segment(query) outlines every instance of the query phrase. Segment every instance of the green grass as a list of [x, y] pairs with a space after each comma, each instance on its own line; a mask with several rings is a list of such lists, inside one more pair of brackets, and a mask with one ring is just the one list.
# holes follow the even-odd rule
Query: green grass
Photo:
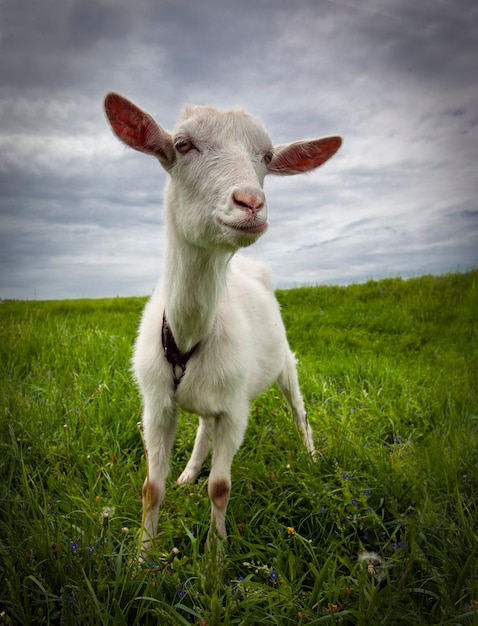
[[[246, 439], [233, 464], [233, 490], [227, 518], [229, 538], [221, 563], [203, 547], [210, 516], [207, 492], [207, 467], [194, 485], [172, 488], [192, 449], [196, 425], [194, 416], [183, 414], [172, 461], [167, 494], [160, 515], [160, 538], [148, 568], [138, 565], [136, 558], [141, 510], [140, 492], [146, 468], [139, 430], [140, 401], [129, 372], [131, 350], [144, 298], [47, 302], [1, 302], [0, 489], [0, 624], [161, 624], [242, 625], [345, 624], [364, 625], [478, 624], [478, 271], [409, 280], [393, 279], [345, 287], [317, 287], [278, 292], [291, 344], [298, 357], [301, 383], [319, 453], [316, 465], [307, 458], [280, 393], [274, 386], [254, 403]], [[356, 557], [364, 549], [379, 553], [385, 562], [386, 580], [379, 586]]]

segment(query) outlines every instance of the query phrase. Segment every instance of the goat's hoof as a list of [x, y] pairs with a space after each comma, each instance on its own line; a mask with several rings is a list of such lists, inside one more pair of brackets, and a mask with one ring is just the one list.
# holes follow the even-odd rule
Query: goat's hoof
[[195, 479], [197, 475], [197, 473], [195, 473], [186, 469], [185, 469], [179, 477], [176, 482], [176, 485], [179, 486], [192, 483]]

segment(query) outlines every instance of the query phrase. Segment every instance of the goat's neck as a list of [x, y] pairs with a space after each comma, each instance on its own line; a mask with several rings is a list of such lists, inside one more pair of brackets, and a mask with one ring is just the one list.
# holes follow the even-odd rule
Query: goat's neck
[[165, 289], [166, 305], [166, 316], [177, 345], [181, 352], [185, 352], [201, 341], [210, 333], [216, 317], [218, 301], [225, 288], [226, 279], [231, 252], [206, 249], [192, 245], [180, 238], [174, 237], [169, 233], [164, 263], [163, 285]]

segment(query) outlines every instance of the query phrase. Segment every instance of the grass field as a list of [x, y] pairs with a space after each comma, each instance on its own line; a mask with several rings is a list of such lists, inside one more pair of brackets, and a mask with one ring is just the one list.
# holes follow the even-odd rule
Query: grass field
[[[345, 287], [303, 288], [279, 293], [290, 342], [299, 360], [300, 378], [320, 458], [315, 465], [307, 458], [279, 391], [273, 387], [253, 403], [247, 437], [233, 464], [233, 491], [228, 513], [229, 540], [221, 563], [203, 547], [210, 519], [206, 468], [195, 484], [179, 488], [173, 486], [192, 448], [197, 418], [183, 414], [171, 465], [168, 490], [160, 516], [160, 536], [148, 566], [139, 565], [136, 558], [141, 511], [140, 492], [145, 473], [144, 456], [139, 429], [140, 401], [129, 372], [131, 349], [144, 298], [43, 302], [1, 302], [0, 489], [0, 624], [219, 625], [359, 624], [364, 625], [478, 624], [478, 271], [408, 280], [392, 279]], [[377, 552], [384, 562], [372, 571], [357, 556], [365, 550]]]

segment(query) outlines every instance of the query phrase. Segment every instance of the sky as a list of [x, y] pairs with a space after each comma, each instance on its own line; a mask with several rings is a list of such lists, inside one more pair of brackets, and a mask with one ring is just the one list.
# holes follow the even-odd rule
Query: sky
[[161, 274], [164, 233], [162, 217], [163, 189], [167, 176], [155, 159], [126, 148], [112, 135], [101, 106], [106, 92], [118, 91], [154, 116], [163, 127], [172, 129], [185, 103], [245, 108], [261, 119], [275, 143], [339, 134], [345, 141], [336, 156], [317, 171], [303, 176], [266, 178], [270, 225], [267, 234], [246, 252], [270, 263], [277, 287], [323, 284], [345, 284], [396, 276], [407, 277], [469, 270], [478, 266], [478, 5], [475, 0], [111, 0], [3, 0], [0, 6], [0, 299], [52, 299], [149, 295]]

